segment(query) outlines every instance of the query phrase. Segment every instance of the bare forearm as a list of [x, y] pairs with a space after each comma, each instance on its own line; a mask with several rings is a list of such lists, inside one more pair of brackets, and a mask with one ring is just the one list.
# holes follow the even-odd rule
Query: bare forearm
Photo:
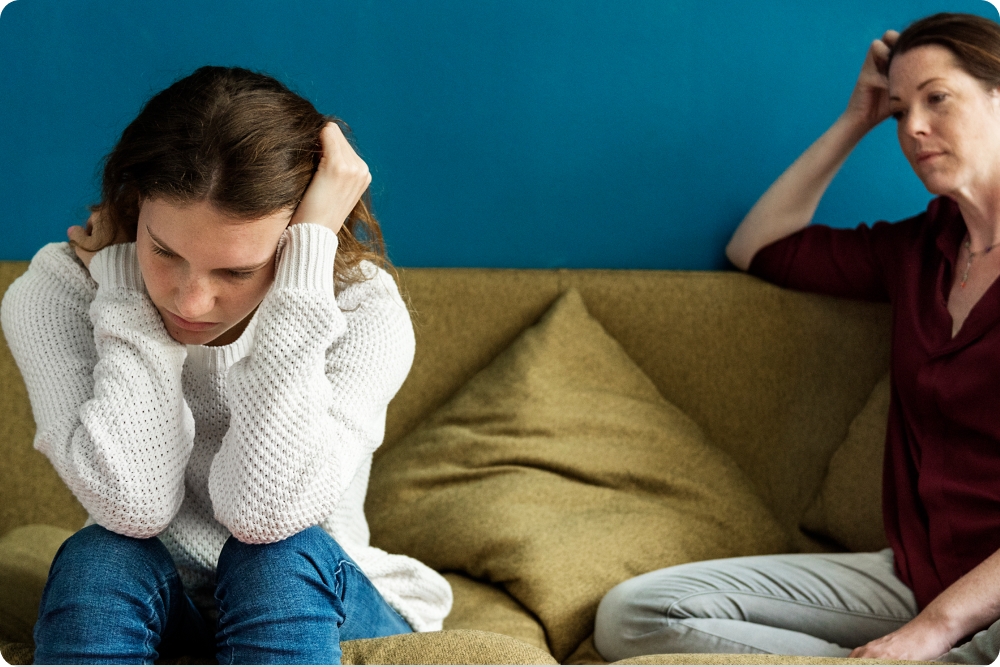
[[953, 648], [961, 639], [989, 626], [1000, 618], [1000, 552], [996, 552], [940, 594], [916, 617], [897, 631], [854, 650], [851, 654], [851, 658], [871, 658], [909, 660], [933, 660]]
[[1000, 551], [998, 551], [949, 587], [930, 603], [920, 614], [940, 625], [948, 634], [948, 638], [952, 644], [969, 635], [988, 626], [1000, 618]]
[[747, 270], [755, 254], [762, 248], [803, 228], [809, 224], [824, 193], [841, 166], [868, 129], [844, 114], [782, 174], [759, 199], [740, 224], [726, 248], [727, 255], [731, 262], [741, 270]]

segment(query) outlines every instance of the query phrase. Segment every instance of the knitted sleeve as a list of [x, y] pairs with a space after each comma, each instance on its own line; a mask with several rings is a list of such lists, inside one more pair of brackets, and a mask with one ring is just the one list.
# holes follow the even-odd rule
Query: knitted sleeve
[[276, 542], [318, 523], [336, 509], [346, 490], [383, 438], [387, 405], [406, 377], [413, 359], [414, 339], [408, 312], [388, 274], [368, 265], [370, 279], [349, 287], [336, 296], [333, 283], [337, 235], [322, 226], [303, 224], [290, 227], [284, 234], [274, 284], [260, 307], [253, 346], [249, 354], [231, 367], [226, 380], [231, 423], [210, 470], [209, 489], [216, 517], [237, 539], [251, 544]]
[[181, 392], [181, 372], [186, 353], [184, 347], [170, 338], [144, 289], [133, 244], [114, 245], [96, 254], [91, 262], [89, 272], [77, 262], [68, 244], [50, 244], [37, 253], [27, 272], [12, 285], [3, 300], [1, 325], [24, 378], [37, 425], [34, 447], [47, 456], [59, 474], [95, 522], [117, 533], [139, 538], [152, 537], [165, 529], [180, 506], [184, 492], [183, 471], [193, 443], [194, 421]]

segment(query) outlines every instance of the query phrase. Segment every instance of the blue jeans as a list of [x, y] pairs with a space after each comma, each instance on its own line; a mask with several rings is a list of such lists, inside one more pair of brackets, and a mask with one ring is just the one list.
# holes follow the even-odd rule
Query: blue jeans
[[164, 545], [156, 538], [142, 540], [126, 537], [92, 524], [64, 542], [51, 566], [34, 632], [36, 664], [152, 663], [159, 658], [170, 659], [184, 655], [215, 656], [220, 664], [339, 664], [341, 655], [340, 641], [408, 633], [413, 630], [384, 600], [365, 575], [333, 539], [319, 527], [312, 527], [276, 544], [246, 545], [231, 537], [224, 546], [217, 567], [216, 599], [218, 614], [217, 627], [212, 628], [183, 590], [174, 562]]

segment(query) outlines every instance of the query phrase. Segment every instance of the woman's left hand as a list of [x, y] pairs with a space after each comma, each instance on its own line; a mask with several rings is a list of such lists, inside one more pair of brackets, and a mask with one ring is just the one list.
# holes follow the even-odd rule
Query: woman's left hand
[[896, 631], [853, 650], [849, 657], [854, 658], [885, 659], [911, 661], [932, 661], [950, 650], [953, 646], [940, 625], [926, 622], [918, 617]]
[[322, 158], [304, 195], [291, 218], [290, 225], [305, 223], [317, 224], [330, 228], [334, 233], [338, 232], [371, 182], [371, 176], [367, 165], [356, 153], [337, 124], [330, 121], [321, 132]]
[[[128, 237], [121, 229], [111, 230], [102, 217], [100, 209], [90, 215], [85, 226], [75, 225], [68, 228], [67, 236], [76, 254], [88, 270], [90, 262], [97, 251], [92, 251], [87, 248], [130, 242]], [[110, 243], [105, 240], [108, 236], [112, 236]]]

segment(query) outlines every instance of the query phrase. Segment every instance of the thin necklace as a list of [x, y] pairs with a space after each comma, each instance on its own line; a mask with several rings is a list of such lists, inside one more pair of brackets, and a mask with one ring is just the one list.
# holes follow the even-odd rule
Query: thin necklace
[[968, 253], [968, 258], [963, 277], [960, 284], [962, 289], [965, 287], [973, 260], [975, 256], [980, 254], [985, 255], [989, 253], [993, 248], [1000, 244], [1000, 241], [997, 242], [980, 251], [974, 252], [971, 251], [971, 238], [967, 238], [964, 243], [964, 247]]

